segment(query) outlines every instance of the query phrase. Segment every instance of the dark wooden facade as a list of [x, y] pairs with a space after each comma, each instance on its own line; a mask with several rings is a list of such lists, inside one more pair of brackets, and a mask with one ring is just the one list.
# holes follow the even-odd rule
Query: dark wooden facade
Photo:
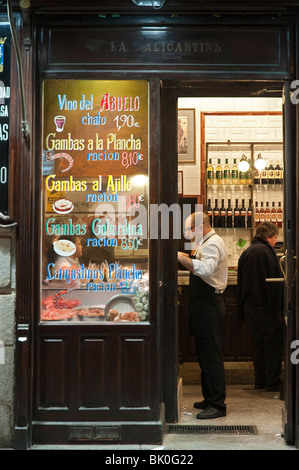
[[[11, 215], [18, 223], [16, 331], [17, 336], [15, 448], [28, 448], [33, 443], [61, 444], [83, 442], [162, 443], [164, 422], [177, 422], [178, 332], [176, 240], [150, 240], [150, 325], [59, 326], [39, 324], [39, 264], [32, 254], [39, 250], [40, 174], [41, 97], [41, 83], [45, 78], [148, 79], [150, 86], [150, 171], [151, 185], [150, 202], [171, 204], [177, 201], [176, 117], [178, 96], [250, 96], [250, 92], [264, 89], [288, 97], [292, 81], [298, 76], [298, 2], [249, 2], [214, 2], [213, 7], [207, 2], [168, 0], [162, 10], [140, 9], [128, 1], [104, 2], [54, 1], [32, 0], [30, 5], [14, 3], [15, 20], [21, 48], [26, 101], [30, 135], [24, 139], [20, 129], [21, 114], [20, 103], [16, 101], [11, 150], [14, 173], [13, 193], [11, 197]], [[298, 206], [298, 185], [293, 184], [298, 173], [298, 107], [287, 105], [285, 110], [286, 168], [289, 192], [286, 231], [289, 274], [294, 272], [293, 254], [298, 253], [298, 220], [294, 215]], [[287, 442], [298, 442], [299, 424], [299, 372], [287, 359], [285, 437]], [[299, 336], [298, 291], [290, 276], [286, 286], [288, 326], [286, 353], [288, 359], [291, 341]]]

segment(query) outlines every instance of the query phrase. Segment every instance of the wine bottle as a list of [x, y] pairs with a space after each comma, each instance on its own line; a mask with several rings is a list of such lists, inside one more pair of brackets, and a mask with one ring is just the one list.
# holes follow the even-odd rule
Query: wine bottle
[[211, 205], [211, 199], [208, 199], [207, 209], [206, 210], [207, 214], [209, 217], [209, 219], [211, 227], [213, 226], [213, 211]]
[[252, 228], [252, 203], [250, 198], [248, 207], [247, 212], [247, 228]]
[[243, 171], [240, 170], [239, 173], [239, 183], [242, 184], [246, 184], [246, 176], [247, 172]]
[[272, 162], [270, 159], [270, 163], [268, 169], [268, 173], [267, 178], [268, 180], [268, 184], [274, 184], [274, 165], [273, 167]]
[[255, 222], [254, 226], [255, 228], [259, 225], [260, 221], [260, 212], [258, 208], [258, 202], [256, 202], [255, 205]]
[[231, 201], [232, 200], [228, 199], [228, 204], [226, 214], [227, 228], [231, 228], [232, 226], [232, 212]]
[[218, 228], [220, 225], [220, 215], [218, 205], [218, 201], [219, 200], [215, 199], [215, 205], [213, 211], [213, 224], [214, 228]]
[[214, 183], [214, 168], [212, 164], [212, 160], [210, 158], [209, 160], [209, 164], [207, 168], [207, 184], [210, 185]]
[[239, 228], [240, 211], [239, 207], [238, 206], [238, 199], [236, 199], [236, 201], [234, 211], [234, 228]]
[[224, 199], [222, 199], [222, 204], [220, 210], [220, 227], [222, 228], [226, 226], [226, 210], [224, 206]]
[[282, 228], [283, 222], [283, 212], [281, 206], [281, 202], [278, 202], [277, 215], [277, 226], [278, 228]]
[[250, 167], [249, 169], [246, 173], [246, 184], [251, 185], [252, 183], [252, 170]]
[[277, 214], [275, 206], [275, 202], [272, 202], [271, 217], [271, 222], [275, 224], [277, 223]]
[[279, 160], [277, 160], [277, 165], [275, 166], [274, 173], [274, 183], [277, 184], [282, 184], [282, 169], [279, 164]]
[[268, 170], [266, 166], [262, 171], [261, 169], [261, 184], [267, 184], [268, 180]]
[[224, 184], [230, 184], [231, 182], [231, 172], [230, 167], [228, 163], [228, 159], [225, 159], [225, 164], [224, 168], [223, 173]]
[[218, 164], [216, 168], [216, 184], [223, 184], [223, 169], [221, 165], [221, 161], [222, 160], [218, 159]]
[[242, 203], [240, 211], [239, 222], [239, 227], [241, 228], [245, 228], [245, 222], [246, 214], [245, 201], [246, 200], [242, 199]]
[[263, 223], [265, 220], [265, 211], [263, 206], [263, 202], [261, 202], [261, 205], [259, 213], [260, 223]]
[[231, 171], [231, 176], [232, 184], [238, 184], [239, 182], [239, 172], [238, 167], [236, 163], [236, 159], [233, 160], [233, 165]]
[[265, 221], [267, 222], [271, 222], [271, 214], [269, 206], [269, 202], [267, 200], [266, 204], [265, 215]]
[[261, 174], [260, 170], [256, 169], [254, 171], [254, 184], [260, 184], [261, 180]]

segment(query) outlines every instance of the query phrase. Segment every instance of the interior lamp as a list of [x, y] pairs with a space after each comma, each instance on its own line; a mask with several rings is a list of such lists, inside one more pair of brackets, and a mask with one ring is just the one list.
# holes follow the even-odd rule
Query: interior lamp
[[250, 167], [250, 165], [249, 161], [248, 161], [246, 156], [243, 154], [241, 158], [239, 164], [238, 162], [238, 167], [239, 171], [244, 172], [248, 171]]
[[262, 158], [261, 154], [258, 154], [257, 158], [254, 164], [255, 168], [261, 171], [262, 170], [264, 169], [266, 165], [266, 161]]
[[133, 3], [138, 6], [151, 7], [158, 9], [162, 8], [166, 0], [132, 0], [132, 4]]
[[143, 186], [147, 184], [148, 182], [148, 177], [145, 175], [139, 174], [141, 175], [136, 175], [131, 178], [131, 180], [134, 184], [135, 185], [139, 186]]

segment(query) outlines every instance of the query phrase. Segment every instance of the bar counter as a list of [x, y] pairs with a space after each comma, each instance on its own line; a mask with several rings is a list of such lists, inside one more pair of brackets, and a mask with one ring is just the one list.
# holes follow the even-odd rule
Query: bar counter
[[[189, 285], [189, 271], [179, 270], [178, 273], [178, 285], [180, 286]], [[229, 268], [228, 273], [228, 285], [237, 285], [237, 269], [231, 268]]]

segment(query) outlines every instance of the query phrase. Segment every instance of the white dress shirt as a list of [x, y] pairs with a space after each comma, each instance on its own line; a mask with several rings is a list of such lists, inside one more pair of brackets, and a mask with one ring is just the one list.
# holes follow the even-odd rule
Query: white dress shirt
[[217, 235], [213, 229], [205, 235], [201, 240], [195, 252], [195, 259], [192, 259], [193, 267], [193, 274], [202, 278], [203, 281], [215, 288], [215, 293], [222, 293], [225, 289], [227, 285], [228, 271], [228, 255], [226, 246], [221, 237]]

